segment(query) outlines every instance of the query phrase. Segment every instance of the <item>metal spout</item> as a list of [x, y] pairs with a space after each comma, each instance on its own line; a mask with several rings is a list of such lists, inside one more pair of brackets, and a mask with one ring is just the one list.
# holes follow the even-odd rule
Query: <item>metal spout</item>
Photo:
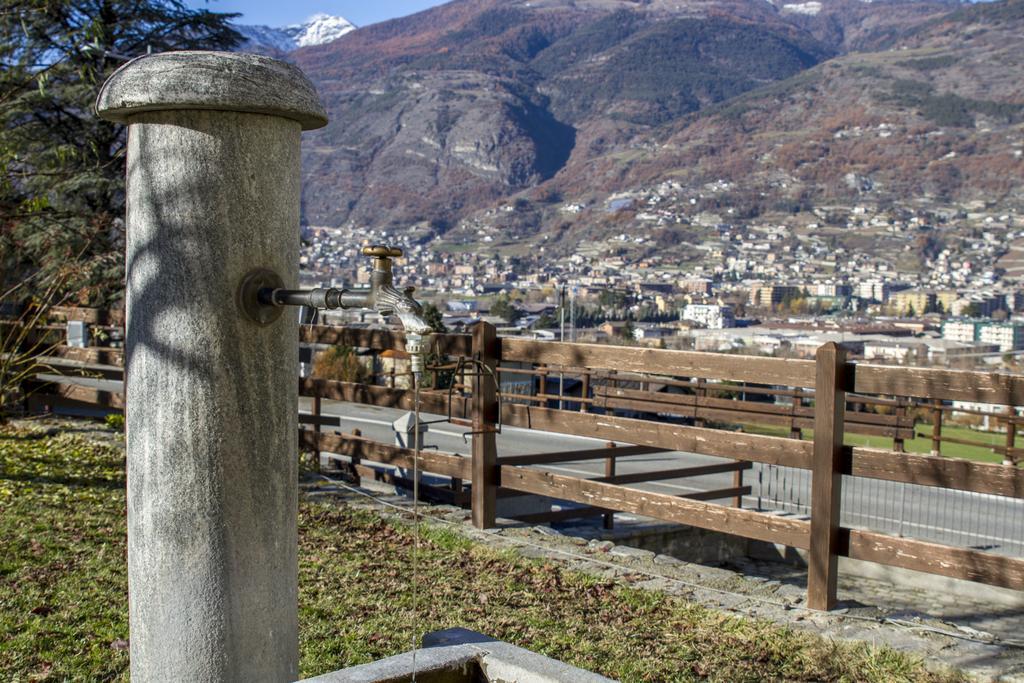
[[[426, 346], [425, 339], [434, 331], [424, 319], [422, 307], [412, 296], [414, 288], [410, 287], [400, 291], [393, 286], [392, 258], [403, 255], [401, 249], [380, 245], [363, 248], [362, 253], [373, 258], [373, 269], [370, 280], [370, 288], [366, 290], [351, 290], [331, 288], [319, 288], [303, 290], [291, 290], [275, 287], [262, 286], [256, 293], [258, 304], [265, 307], [302, 306], [325, 310], [358, 308], [374, 310], [383, 315], [394, 315], [398, 317], [407, 336], [407, 351], [412, 357], [413, 372], [422, 371], [423, 357]], [[243, 291], [242, 300], [247, 299]], [[252, 282], [266, 282], [258, 279]]]

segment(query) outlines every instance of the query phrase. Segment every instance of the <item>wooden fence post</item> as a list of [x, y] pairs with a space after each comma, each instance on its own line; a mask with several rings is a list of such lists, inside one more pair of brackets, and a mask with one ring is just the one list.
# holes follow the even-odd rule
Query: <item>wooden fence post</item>
[[932, 444], [931, 455], [936, 456], [941, 456], [941, 437], [943, 414], [941, 399], [933, 399], [933, 406]]
[[901, 429], [904, 421], [903, 419], [907, 413], [907, 406], [905, 400], [895, 396], [897, 401], [897, 405], [894, 411], [896, 418], [895, 435], [893, 441], [893, 451], [900, 453], [905, 452], [905, 442], [901, 434]]
[[[736, 469], [733, 474], [733, 487], [737, 489], [742, 489], [743, 485], [743, 469]], [[737, 493], [733, 501], [735, 508], [742, 508], [742, 493]], [[735, 461], [739, 465], [744, 461]]]
[[846, 397], [845, 351], [833, 341], [820, 347], [816, 355], [815, 409], [812, 472], [811, 517], [809, 547], [808, 592], [807, 601], [810, 608], [820, 610], [831, 610], [836, 602], [838, 551], [840, 519], [844, 418]]
[[[605, 458], [605, 477], [614, 477], [616, 473], [616, 455], [610, 455]], [[614, 528], [614, 511], [609, 511], [603, 515], [603, 528], [610, 530]], [[608, 449], [613, 449], [617, 447], [617, 443], [609, 441], [605, 444]]]
[[322, 404], [322, 398], [318, 395], [313, 398], [313, 407], [314, 427], [316, 442], [316, 447], [314, 451], [314, 472], [321, 473], [321, 452], [320, 447]]
[[536, 371], [537, 369], [538, 384], [537, 395], [545, 397], [538, 401], [537, 404], [542, 407], [548, 407], [548, 392], [547, 388], [548, 370], [547, 364], [537, 364]]
[[[353, 481], [353, 485], [357, 487], [361, 487], [361, 476], [358, 467], [361, 461], [360, 455], [356, 454], [354, 449], [353, 453], [350, 457], [350, 471]], [[356, 428], [352, 430], [352, 436], [361, 437], [362, 433], [360, 429]]]
[[581, 396], [582, 400], [580, 404], [580, 412], [584, 413], [589, 412], [588, 404], [586, 400], [589, 398], [590, 390], [590, 372], [585, 372], [582, 377]]
[[696, 381], [697, 386], [695, 389], [695, 394], [696, 398], [694, 404], [694, 427], [705, 427], [705, 419], [698, 417], [701, 404], [701, 399], [707, 396], [706, 382], [706, 378], [697, 378]]
[[791, 406], [790, 421], [790, 438], [799, 440], [802, 439], [802, 429], [796, 426], [797, 410], [803, 406], [803, 393], [801, 388], [798, 387], [794, 389]]
[[472, 339], [473, 358], [479, 362], [473, 377], [472, 400], [472, 420], [473, 426], [472, 455], [472, 485], [471, 494], [472, 520], [475, 527], [483, 529], [495, 527], [497, 488], [497, 456], [495, 426], [498, 420], [495, 380], [499, 349], [495, 326], [482, 321], [473, 326]]
[[[733, 473], [733, 487], [740, 490], [743, 486], [743, 469], [736, 469]], [[740, 383], [741, 392], [740, 401], [745, 403], [747, 399], [746, 392], [746, 387], [747, 383], [745, 381]], [[742, 508], [742, 493], [738, 493], [733, 499], [733, 506], [737, 508]], [[744, 461], [735, 461], [738, 466]]]
[[1003, 460], [1003, 464], [1012, 466], [1016, 464], [1016, 459], [1014, 455], [1014, 451], [1016, 430], [1015, 411], [1013, 405], [1007, 405], [1006, 410], [1007, 414], [1006, 427], [1006, 449]]

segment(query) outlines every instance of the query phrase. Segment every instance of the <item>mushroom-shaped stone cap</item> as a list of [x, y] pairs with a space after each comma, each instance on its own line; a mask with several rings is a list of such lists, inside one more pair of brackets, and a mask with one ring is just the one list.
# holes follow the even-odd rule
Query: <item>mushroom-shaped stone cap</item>
[[143, 56], [126, 63], [110, 76], [100, 90], [96, 103], [97, 112], [102, 118], [126, 124], [134, 114], [150, 111], [200, 109], [267, 114], [295, 120], [306, 130], [319, 128], [327, 124], [326, 113], [312, 84], [298, 68], [285, 62], [254, 54], [208, 51], [177, 51]]

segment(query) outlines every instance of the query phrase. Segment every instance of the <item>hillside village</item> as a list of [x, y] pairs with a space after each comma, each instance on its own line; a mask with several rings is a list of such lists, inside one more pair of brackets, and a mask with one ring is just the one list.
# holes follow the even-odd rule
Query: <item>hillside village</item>
[[406, 250], [398, 277], [444, 311], [446, 325], [454, 328], [489, 314], [493, 302], [506, 297], [516, 314], [490, 318], [511, 333], [558, 339], [561, 335], [559, 302], [565, 300], [566, 339], [621, 342], [625, 327], [631, 342], [666, 347], [804, 357], [825, 341], [842, 341], [855, 354], [873, 361], [964, 366], [1008, 363], [1024, 346], [1024, 290], [1019, 279], [1024, 272], [1024, 223], [1018, 210], [986, 208], [983, 203], [923, 209], [861, 205], [817, 207], [797, 213], [737, 219], [733, 208], [703, 209], [712, 193], [728, 191], [728, 184], [689, 193], [676, 183], [663, 183], [656, 188], [613, 196], [593, 207], [565, 203], [556, 209], [579, 220], [618, 214], [620, 231], [600, 241], [572, 245], [504, 229], [502, 214], [515, 214], [520, 204], [509, 204], [458, 225], [439, 247], [422, 243], [415, 234], [357, 228], [306, 228], [302, 259], [305, 279], [341, 286], [366, 285], [370, 266], [357, 250], [361, 244], [390, 242]]

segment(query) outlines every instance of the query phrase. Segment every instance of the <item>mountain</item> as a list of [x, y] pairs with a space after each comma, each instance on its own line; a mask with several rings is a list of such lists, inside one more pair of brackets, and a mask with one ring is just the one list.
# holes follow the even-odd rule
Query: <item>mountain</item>
[[603, 156], [564, 174], [566, 194], [606, 187], [609, 191], [650, 186], [670, 174], [676, 182], [693, 187], [716, 181], [733, 185], [727, 203], [748, 212], [838, 201], [884, 204], [963, 204], [973, 202], [1024, 205], [1024, 187], [1016, 180], [1024, 176], [1024, 92], [1020, 84], [1024, 69], [1024, 47], [1019, 39], [1024, 26], [1024, 1], [969, 5], [917, 24], [883, 50], [845, 53], [770, 86], [755, 89], [649, 133], [639, 151], [626, 161]]
[[816, 0], [794, 3], [759, 0], [457, 0], [422, 13], [358, 29], [328, 44], [298, 49], [289, 55], [317, 85], [332, 120], [325, 129], [310, 134], [304, 144], [304, 218], [309, 224], [421, 229], [423, 236], [462, 233], [462, 240], [491, 227], [516, 238], [542, 236], [579, 242], [636, 224], [635, 212], [607, 211], [608, 198], [669, 183], [682, 201], [721, 179], [732, 190], [715, 201], [745, 215], [869, 197], [883, 202], [927, 196], [937, 201], [1000, 200], [1019, 197], [1020, 157], [1024, 71], [1024, 0], [1011, 0], [968, 6], [944, 0]]
[[772, 0], [773, 4], [787, 21], [808, 31], [817, 38], [843, 52], [880, 50], [890, 47], [904, 35], [908, 28], [919, 25], [948, 13], [959, 7], [959, 2], [921, 2], [910, 0], [876, 2], [872, 0], [810, 0], [794, 2], [783, 0]]
[[281, 56], [299, 48], [330, 43], [357, 28], [344, 18], [321, 13], [313, 16], [305, 23], [288, 26], [284, 28], [273, 28], [265, 26], [242, 25], [234, 27], [247, 39], [238, 49], [242, 51]]

